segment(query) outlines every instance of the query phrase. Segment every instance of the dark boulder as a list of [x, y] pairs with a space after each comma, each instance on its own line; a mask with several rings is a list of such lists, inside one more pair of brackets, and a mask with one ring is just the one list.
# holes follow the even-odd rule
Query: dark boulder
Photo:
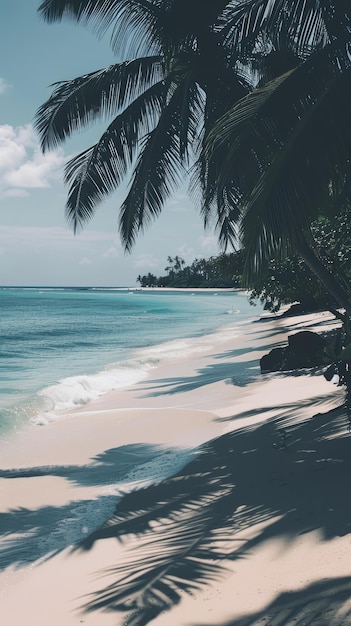
[[288, 337], [288, 346], [286, 362], [284, 369], [288, 370], [315, 366], [324, 364], [325, 362], [324, 350], [326, 346], [326, 340], [321, 336], [316, 333], [309, 331], [302, 331]]
[[285, 353], [288, 348], [273, 348], [270, 352], [262, 357], [260, 361], [261, 372], [271, 372], [280, 371], [284, 360]]
[[288, 337], [288, 345], [291, 350], [298, 353], [309, 355], [313, 354], [317, 354], [324, 350], [326, 343], [325, 338], [318, 334], [314, 332], [310, 331], [302, 331]]
[[325, 348], [327, 343], [324, 338], [316, 333], [309, 331], [302, 331], [288, 337], [288, 346], [281, 348], [275, 348], [260, 359], [261, 372], [286, 371], [303, 368], [308, 368], [320, 365], [326, 364]]

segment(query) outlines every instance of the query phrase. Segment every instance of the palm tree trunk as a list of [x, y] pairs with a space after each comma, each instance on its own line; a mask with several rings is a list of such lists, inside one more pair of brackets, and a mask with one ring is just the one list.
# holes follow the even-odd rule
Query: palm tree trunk
[[351, 316], [351, 303], [349, 299], [349, 296], [333, 275], [325, 266], [317, 255], [307, 242], [305, 238], [301, 237], [296, 245], [296, 249], [298, 253], [305, 262], [314, 273], [324, 286], [328, 292], [332, 295], [340, 307], [345, 309], [348, 316]]

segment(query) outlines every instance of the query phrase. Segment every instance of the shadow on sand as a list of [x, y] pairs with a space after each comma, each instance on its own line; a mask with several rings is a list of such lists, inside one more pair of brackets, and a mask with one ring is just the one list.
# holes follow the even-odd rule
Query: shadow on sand
[[[268, 330], [262, 337], [262, 329], [257, 330], [252, 326], [244, 332], [252, 341], [253, 347], [247, 346], [243, 348], [226, 351], [213, 356], [215, 362], [198, 369], [194, 376], [167, 378], [150, 380], [144, 387], [140, 386], [140, 390], [145, 392], [145, 397], [155, 397], [165, 395], [172, 395], [191, 391], [219, 381], [224, 381], [228, 384], [240, 387], [244, 387], [250, 384], [262, 376], [257, 353], [264, 353], [268, 350], [282, 345], [281, 339], [276, 343], [272, 342], [272, 337], [279, 336], [284, 332], [289, 333], [294, 333], [303, 329], [323, 327], [329, 324], [333, 324], [335, 320], [327, 320], [316, 323], [314, 320], [309, 323], [303, 320], [295, 320], [289, 324], [288, 318], [282, 318], [281, 323], [278, 327]], [[270, 339], [269, 343], [255, 347], [255, 343], [257, 334], [263, 340]], [[289, 372], [289, 375], [306, 375], [306, 369]], [[311, 374], [316, 372], [322, 368], [310, 368]], [[250, 353], [254, 354], [254, 358], [250, 358]], [[221, 363], [222, 359], [226, 359], [226, 363]], [[328, 330], [323, 333], [328, 335]]]
[[[351, 577], [343, 577], [325, 580], [310, 585], [300, 591], [283, 593], [263, 611], [228, 622], [217, 623], [216, 626], [345, 626], [351, 623]], [[193, 624], [193, 626], [203, 626], [200, 624]]]
[[[105, 523], [72, 548], [72, 552], [91, 550], [96, 542], [114, 538], [123, 546], [123, 556], [108, 573], [110, 583], [90, 597], [83, 608], [87, 611], [104, 610], [122, 612], [124, 622], [131, 626], [144, 626], [159, 614], [177, 605], [184, 593], [203, 588], [226, 576], [228, 563], [233, 560], [253, 558], [254, 549], [265, 541], [278, 538], [287, 544], [303, 533], [318, 530], [322, 541], [351, 533], [351, 502], [349, 498], [349, 478], [351, 471], [350, 439], [347, 420], [341, 408], [303, 421], [303, 404], [284, 409], [283, 415], [260, 424], [229, 433], [211, 441], [202, 447], [197, 457], [172, 477], [124, 495], [115, 507], [116, 500], [106, 498]], [[264, 623], [273, 626], [312, 624], [334, 626], [333, 603], [326, 602], [326, 597], [334, 598], [339, 612], [350, 597], [351, 583], [349, 579], [315, 583], [303, 591], [292, 594], [283, 594], [263, 612], [219, 626], [251, 626]], [[0, 516], [0, 529], [3, 537], [16, 532], [9, 544], [4, 541], [0, 557], [3, 566], [30, 561], [31, 540], [41, 544], [45, 555], [50, 557], [50, 528], [59, 521], [75, 517], [82, 526], [86, 517], [86, 505], [96, 506], [96, 501], [36, 510], [17, 510]], [[162, 454], [162, 450], [133, 447], [128, 450], [111, 450], [93, 460], [91, 466], [73, 470], [73, 479], [80, 484], [102, 484], [102, 464], [107, 478], [110, 472], [114, 475], [119, 452], [127, 463]], [[32, 469], [2, 472], [3, 479], [38, 475], [38, 470]], [[47, 468], [47, 473], [72, 479], [72, 468]], [[245, 530], [263, 522], [259, 532], [245, 539]], [[62, 549], [72, 537], [67, 534]], [[97, 572], [99, 587], [102, 572]], [[315, 621], [318, 610], [322, 617]], [[300, 411], [300, 421], [295, 418]]]
[[[109, 610], [127, 613], [124, 622], [131, 626], [143, 626], [162, 612], [169, 610], [179, 602], [183, 593], [202, 588], [227, 575], [226, 568], [231, 560], [251, 558], [256, 547], [273, 538], [288, 544], [301, 534], [318, 530], [322, 542], [351, 533], [351, 500], [347, 497], [351, 462], [349, 453], [350, 439], [343, 411], [335, 410], [327, 414], [320, 414], [309, 420], [296, 423], [294, 411], [260, 425], [227, 434], [210, 442], [202, 448], [201, 454], [173, 477], [127, 495], [119, 503], [114, 514], [105, 525], [85, 539], [75, 550], [90, 550], [96, 542], [113, 537], [124, 546], [124, 556], [108, 574], [112, 582], [95, 594], [85, 605], [85, 611]], [[308, 621], [308, 615], [316, 617], [318, 601], [311, 606], [312, 598], [321, 598], [321, 612], [327, 614], [324, 589], [345, 603], [351, 596], [351, 579], [343, 579], [338, 589], [337, 581], [314, 584], [303, 592], [281, 595], [264, 613], [220, 626], [249, 626], [262, 623], [280, 626], [290, 624], [335, 624], [329, 613], [329, 621]], [[245, 539], [245, 530], [264, 522], [258, 533]], [[267, 622], [265, 614], [278, 616]]]
[[[80, 540], [84, 536], [103, 524], [108, 517], [112, 514], [121, 495], [116, 495], [116, 484], [121, 491], [125, 483], [136, 481], [150, 481], [154, 474], [156, 457], [158, 469], [166, 467], [168, 462], [174, 463], [175, 455], [177, 459], [175, 467], [182, 466], [191, 456], [190, 451], [172, 450], [155, 445], [145, 444], [134, 444], [113, 448], [95, 456], [88, 465], [65, 465], [33, 467], [18, 469], [0, 470], [0, 478], [8, 480], [39, 478], [49, 476], [59, 477], [78, 487], [104, 487], [105, 495], [74, 501], [61, 506], [45, 506], [35, 510], [23, 507], [0, 513], [0, 571], [12, 565], [17, 566], [31, 563], [40, 558], [48, 558]], [[27, 487], [31, 488], [30, 479]]]
[[[145, 391], [145, 397], [155, 397], [163, 395], [172, 395], [189, 391], [200, 388], [213, 383], [224, 381], [229, 384], [241, 387], [245, 387], [255, 381], [261, 375], [259, 362], [257, 358], [257, 349], [248, 347], [242, 349], [230, 350], [218, 354], [213, 357], [215, 362], [208, 365], [202, 368], [198, 368], [193, 376], [180, 377], [156, 379], [151, 379], [145, 387], [140, 386], [140, 389]], [[270, 345], [260, 347], [261, 352], [281, 344], [268, 344]], [[255, 358], [250, 358], [250, 352], [255, 353]], [[224, 359], [228, 360], [224, 364], [220, 361]], [[247, 356], [246, 360], [240, 357]]]

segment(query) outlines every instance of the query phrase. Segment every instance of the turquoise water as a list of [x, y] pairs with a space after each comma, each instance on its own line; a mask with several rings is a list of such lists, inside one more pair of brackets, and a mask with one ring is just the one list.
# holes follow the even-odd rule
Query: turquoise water
[[2, 287], [0, 293], [0, 435], [18, 428], [29, 422], [43, 424], [54, 418], [58, 411], [81, 405], [107, 392], [136, 382], [146, 376], [148, 371], [161, 359], [175, 354], [183, 358], [193, 350], [190, 338], [208, 334], [220, 327], [258, 315], [261, 309], [250, 306], [244, 293], [232, 292], [205, 293], [144, 291], [120, 289], [16, 288]]

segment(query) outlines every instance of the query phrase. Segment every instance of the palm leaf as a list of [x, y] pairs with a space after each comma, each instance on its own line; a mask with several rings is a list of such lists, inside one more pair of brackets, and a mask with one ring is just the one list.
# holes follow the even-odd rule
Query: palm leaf
[[70, 17], [78, 21], [86, 22], [90, 20], [103, 23], [109, 23], [119, 12], [125, 6], [133, 6], [133, 0], [94, 0], [93, 2], [90, 0], [44, 0], [39, 6], [38, 11], [43, 18], [49, 23], [59, 21], [66, 17]]
[[190, 153], [195, 154], [199, 147], [199, 139], [201, 135], [202, 122], [204, 113], [205, 100], [202, 92], [196, 81], [196, 74], [190, 69], [185, 68], [181, 85], [177, 86], [177, 92], [176, 99], [180, 101], [175, 103], [177, 110], [173, 121], [179, 135], [179, 142], [181, 158], [187, 165], [191, 157]]
[[[248, 250], [248, 256], [256, 270], [260, 267], [262, 260], [270, 258], [284, 245], [296, 246], [301, 232], [308, 233], [310, 224], [320, 210], [327, 208], [329, 201], [331, 180], [339, 187], [343, 184], [342, 165], [351, 158], [351, 128], [347, 103], [347, 96], [351, 88], [351, 75], [343, 74], [323, 91], [317, 101], [299, 120], [295, 128], [282, 148], [278, 150], [273, 160], [264, 170], [245, 203], [245, 215], [242, 222], [243, 242]], [[274, 242], [278, 244], [277, 249]]]
[[[350, 146], [349, 141], [350, 125], [345, 105], [350, 82], [349, 72], [340, 73], [340, 65], [346, 64], [345, 52], [335, 44], [331, 44], [322, 51], [310, 58], [298, 67], [250, 94], [242, 100], [218, 122], [206, 141], [204, 159], [208, 161], [207, 170], [203, 169], [204, 206], [207, 211], [218, 194], [222, 196], [227, 189], [241, 203], [247, 216], [243, 230], [249, 233], [246, 238], [252, 248], [258, 240], [253, 235], [254, 223], [256, 236], [260, 230], [259, 258], [266, 251], [270, 255], [275, 235], [282, 250], [281, 236], [293, 238], [300, 228], [306, 229], [311, 215], [315, 215], [316, 207], [327, 200], [331, 180], [336, 187], [343, 184], [345, 160], [349, 160]], [[240, 212], [236, 211], [236, 216], [240, 220]], [[264, 213], [267, 219], [262, 223]]]
[[133, 41], [129, 40], [128, 47], [131, 48], [132, 43], [137, 42], [137, 50], [148, 50], [160, 40], [156, 25], [157, 17], [160, 12], [159, 3], [149, 0], [93, 0], [44, 0], [38, 10], [41, 16], [49, 23], [56, 22], [68, 17], [73, 19], [80, 23], [92, 25], [93, 29], [101, 37], [112, 27], [111, 44], [117, 52], [126, 39], [126, 32], [129, 36], [134, 32]]
[[118, 186], [132, 163], [139, 145], [140, 138], [156, 123], [163, 107], [165, 94], [164, 83], [160, 82], [149, 89], [140, 96], [111, 123], [97, 144], [73, 158], [66, 166], [65, 175], [65, 180], [70, 186], [66, 209], [66, 214], [69, 222], [73, 224], [74, 231], [93, 216], [96, 205]]
[[213, 226], [218, 235], [218, 240], [221, 247], [224, 251], [230, 246], [235, 249], [238, 242], [238, 230], [237, 226], [241, 217], [241, 209], [240, 202], [242, 194], [237, 189], [234, 184], [227, 180], [222, 184], [220, 174], [221, 168], [217, 160], [215, 166], [212, 161], [210, 165], [203, 151], [193, 169], [192, 182], [191, 188], [194, 194], [199, 187], [202, 190], [201, 205], [200, 213], [203, 219], [205, 228]]
[[312, 50], [321, 49], [330, 41], [323, 15], [323, 10], [320, 2], [307, 2], [303, 0], [245, 0], [241, 3], [233, 2], [229, 3], [222, 16], [223, 31], [226, 35], [226, 45], [240, 51], [241, 56], [247, 57], [253, 53], [261, 37], [275, 49], [287, 48], [300, 57], [305, 58]]
[[235, 246], [237, 238], [237, 231], [236, 224], [240, 221], [242, 214], [240, 202], [248, 184], [248, 174], [252, 177], [259, 174], [256, 152], [252, 151], [250, 139], [246, 136], [252, 132], [254, 119], [257, 117], [261, 120], [264, 114], [264, 108], [267, 102], [286, 79], [290, 73], [276, 79], [262, 89], [256, 90], [238, 102], [230, 111], [220, 118], [204, 140], [204, 147], [197, 166], [197, 177], [203, 192], [203, 198], [201, 212], [206, 227], [214, 219], [220, 242], [225, 250], [229, 244]]
[[[218, 121], [205, 139], [202, 157], [202, 169], [200, 175], [205, 196], [204, 211], [209, 211], [211, 206], [218, 201], [218, 196], [223, 196], [226, 189], [237, 189], [236, 199], [240, 198], [245, 191], [250, 180], [254, 180], [260, 168], [259, 159], [257, 152], [259, 148], [256, 134], [260, 133], [259, 138], [266, 151], [267, 148], [267, 134], [273, 135], [273, 143], [275, 139], [274, 131], [276, 126], [274, 118], [274, 114], [280, 105], [280, 91], [285, 82], [292, 72], [288, 72], [274, 80], [261, 89], [257, 89], [241, 100]], [[271, 118], [266, 124], [266, 109]], [[274, 98], [279, 98], [279, 105], [274, 104]], [[264, 154], [267, 160], [270, 155]], [[265, 135], [266, 126], [269, 131]], [[272, 138], [268, 144], [272, 143]]]
[[75, 131], [80, 129], [100, 117], [109, 117], [120, 109], [127, 106], [149, 86], [162, 79], [163, 73], [160, 57], [144, 57], [112, 66], [69, 81], [57, 83], [52, 95], [39, 109], [36, 115], [35, 127], [41, 138], [41, 144], [43, 151], [51, 148], [63, 141]]
[[[121, 208], [120, 219], [120, 231], [126, 250], [130, 250], [139, 231], [144, 229], [150, 222], [158, 216], [166, 199], [170, 196], [171, 192], [178, 186], [188, 158], [188, 147], [195, 138], [199, 121], [198, 117], [201, 110], [201, 95], [195, 82], [187, 73], [182, 77], [178, 77], [169, 90], [169, 99], [154, 130], [147, 135], [142, 143], [140, 153], [133, 174], [130, 190]], [[184, 110], [188, 112], [184, 120]]]

